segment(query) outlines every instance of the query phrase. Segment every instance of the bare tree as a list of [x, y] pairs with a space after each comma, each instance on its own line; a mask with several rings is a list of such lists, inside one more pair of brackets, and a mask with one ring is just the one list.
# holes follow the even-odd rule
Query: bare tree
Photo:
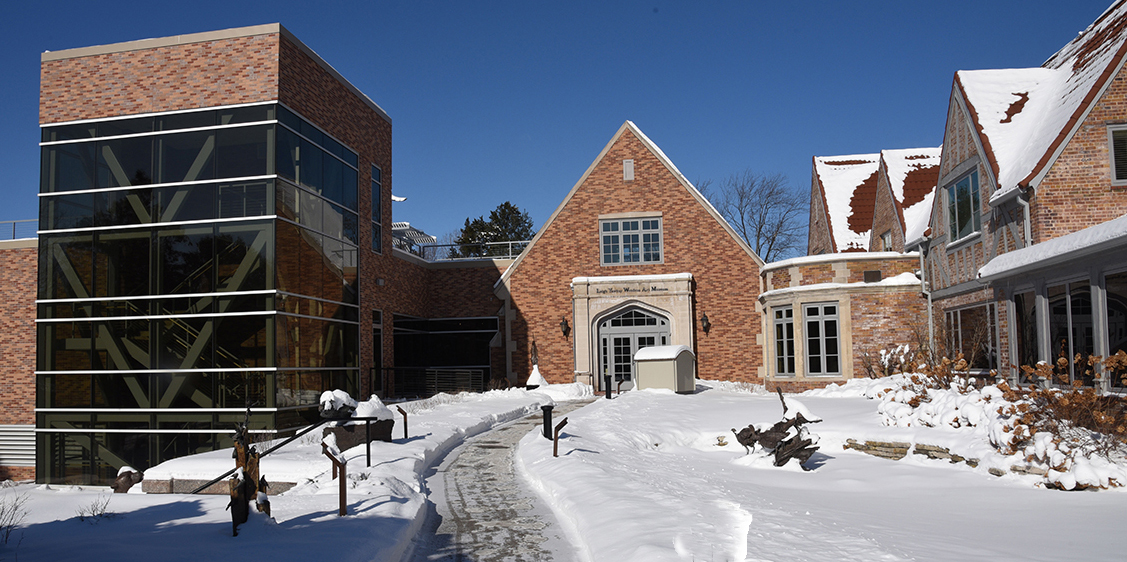
[[698, 189], [710, 200], [717, 210], [766, 263], [799, 255], [806, 246], [806, 236], [808, 209], [807, 193], [790, 185], [786, 177], [780, 174], [765, 175], [746, 170], [740, 174], [732, 175], [716, 188], [712, 188], [710, 179], [698, 183]]

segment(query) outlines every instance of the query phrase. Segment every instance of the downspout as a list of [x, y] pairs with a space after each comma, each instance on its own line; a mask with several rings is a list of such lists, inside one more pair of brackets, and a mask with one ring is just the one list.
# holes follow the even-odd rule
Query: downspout
[[933, 304], [932, 296], [929, 282], [927, 278], [927, 270], [924, 263], [925, 255], [929, 248], [930, 236], [924, 235], [920, 247], [919, 255], [921, 276], [921, 289], [927, 298], [928, 326], [928, 334], [929, 360], [934, 361], [935, 352], [934, 339]]
[[1019, 193], [1017, 197], [1018, 204], [1022, 206], [1023, 212], [1023, 232], [1025, 240], [1025, 248], [1032, 245], [1030, 210], [1029, 201], [1029, 190], [1032, 189], [1028, 186], [1023, 187], [1019, 186]]

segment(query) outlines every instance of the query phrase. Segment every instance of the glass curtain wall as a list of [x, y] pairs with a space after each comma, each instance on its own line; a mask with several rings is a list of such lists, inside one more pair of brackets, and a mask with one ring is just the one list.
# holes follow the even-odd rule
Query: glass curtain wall
[[[230, 432], [250, 407], [252, 430], [284, 430], [315, 414], [316, 398], [325, 389], [340, 388], [356, 393], [358, 380], [357, 243], [357, 154], [279, 104], [267, 104], [43, 127], [42, 143], [37, 401], [38, 433], [38, 473], [44, 482], [108, 483], [125, 464], [143, 470], [168, 458], [230, 445]], [[287, 407], [298, 415], [279, 415]]]

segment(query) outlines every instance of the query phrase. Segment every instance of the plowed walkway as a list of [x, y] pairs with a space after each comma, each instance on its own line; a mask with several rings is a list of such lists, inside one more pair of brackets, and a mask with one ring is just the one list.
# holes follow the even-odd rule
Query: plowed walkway
[[[572, 562], [576, 558], [555, 517], [534, 492], [516, 475], [513, 460], [517, 443], [529, 432], [542, 430], [542, 415], [537, 414], [507, 424], [471, 439], [450, 454], [427, 480], [433, 510], [417, 540], [414, 561], [533, 562]], [[553, 424], [558, 423], [568, 413], [591, 401], [559, 402], [553, 412]]]

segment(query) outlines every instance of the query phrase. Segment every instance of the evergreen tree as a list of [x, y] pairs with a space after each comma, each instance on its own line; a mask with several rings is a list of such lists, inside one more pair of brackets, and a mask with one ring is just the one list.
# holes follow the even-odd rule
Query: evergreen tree
[[[535, 233], [532, 221], [527, 212], [507, 201], [490, 212], [488, 220], [483, 216], [473, 219], [467, 218], [464, 226], [453, 242], [461, 246], [451, 251], [452, 257], [479, 257], [508, 255], [509, 250], [508, 245], [487, 246], [488, 243], [530, 240]], [[517, 251], [523, 248], [513, 248]]]

